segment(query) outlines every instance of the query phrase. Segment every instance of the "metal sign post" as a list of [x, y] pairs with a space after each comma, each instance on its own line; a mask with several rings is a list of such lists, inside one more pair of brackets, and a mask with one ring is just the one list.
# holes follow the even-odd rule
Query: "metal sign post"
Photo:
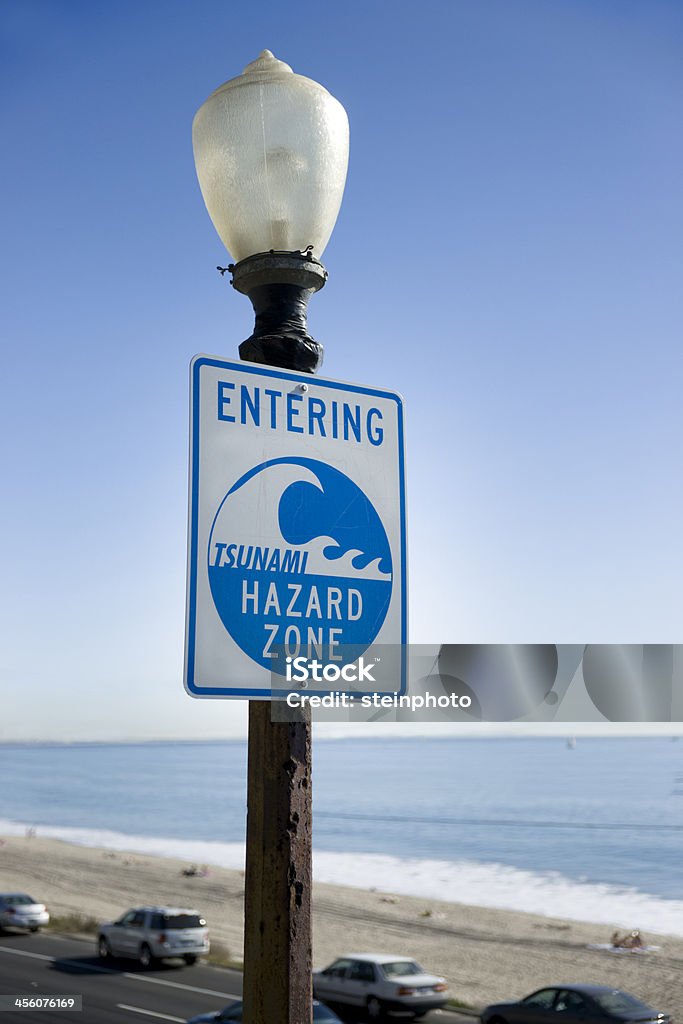
[[244, 1021], [254, 1024], [311, 1024], [312, 947], [311, 907], [312, 885], [312, 762], [310, 711], [301, 711], [299, 721], [271, 722], [269, 701], [252, 700], [249, 709], [247, 855], [245, 883]]
[[345, 649], [360, 653], [372, 644], [400, 646], [405, 643], [407, 594], [402, 401], [393, 392], [324, 379], [285, 368], [197, 355], [191, 366], [190, 510], [185, 685], [193, 697], [251, 698], [249, 713], [247, 856], [245, 887], [245, 946], [244, 1021], [253, 1024], [309, 1024], [311, 1003], [311, 712], [300, 710], [288, 722], [271, 721], [271, 700], [293, 689], [284, 674], [282, 654], [335, 661]]

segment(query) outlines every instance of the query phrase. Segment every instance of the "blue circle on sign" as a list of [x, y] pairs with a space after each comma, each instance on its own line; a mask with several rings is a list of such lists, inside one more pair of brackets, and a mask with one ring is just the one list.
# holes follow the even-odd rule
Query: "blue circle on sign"
[[208, 544], [208, 574], [213, 601], [223, 626], [246, 655], [267, 669], [284, 675], [286, 656], [329, 661], [357, 659], [376, 639], [386, 616], [392, 593], [392, 564], [389, 540], [379, 515], [361, 488], [344, 473], [318, 460], [294, 457], [268, 460], [242, 476], [225, 495], [214, 518]]

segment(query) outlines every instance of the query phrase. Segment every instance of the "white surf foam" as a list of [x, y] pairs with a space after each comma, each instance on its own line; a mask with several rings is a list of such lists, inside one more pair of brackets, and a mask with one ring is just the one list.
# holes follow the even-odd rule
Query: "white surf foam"
[[61, 840], [75, 845], [172, 858], [198, 863], [243, 870], [245, 863], [245, 847], [243, 843], [227, 843], [125, 834], [103, 829], [86, 829], [62, 826], [34, 825], [0, 819], [0, 834], [7, 836], [24, 836], [28, 828], [34, 828], [38, 837]]
[[314, 854], [314, 877], [319, 881], [403, 894], [537, 914], [630, 929], [638, 927], [644, 933], [683, 935], [683, 900], [671, 900], [645, 893], [633, 888], [600, 883], [579, 882], [556, 872], [533, 872], [498, 863], [485, 863], [465, 860], [447, 861], [396, 858], [388, 855], [330, 853], [319, 851]]
[[[402, 859], [388, 855], [314, 851], [314, 877], [317, 881], [366, 889], [444, 900], [602, 924], [615, 928], [638, 928], [644, 933], [683, 935], [683, 901], [666, 899], [628, 887], [576, 881], [556, 872], [533, 872], [497, 863], [486, 863], [464, 860]], [[130, 835], [104, 830], [37, 825], [37, 835], [88, 847], [101, 847], [117, 851], [175, 858], [195, 863], [244, 870], [245, 844]], [[0, 835], [23, 836], [30, 824], [0, 819]]]

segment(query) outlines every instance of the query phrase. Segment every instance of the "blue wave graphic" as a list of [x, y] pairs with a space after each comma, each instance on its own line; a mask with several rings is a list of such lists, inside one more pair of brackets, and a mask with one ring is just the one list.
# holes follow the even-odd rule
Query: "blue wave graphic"
[[350, 560], [355, 569], [361, 570], [377, 559], [380, 572], [389, 575], [392, 570], [391, 554], [387, 537], [380, 518], [365, 494], [346, 476], [334, 468], [315, 460], [302, 458], [287, 460], [306, 467], [319, 480], [320, 488], [307, 481], [297, 481], [285, 490], [280, 500], [278, 513], [280, 530], [285, 540], [292, 545], [303, 545], [318, 537], [331, 537], [336, 544], [323, 548], [325, 558], [335, 561], [354, 549], [359, 552]]
[[[240, 557], [224, 565], [209, 561], [208, 570], [212, 597], [219, 616], [227, 632], [250, 659], [270, 671], [285, 674], [285, 655], [329, 658], [334, 647], [344, 645], [346, 658], [353, 661], [362, 655], [379, 634], [389, 608], [392, 592], [392, 563], [390, 545], [382, 522], [371, 502], [354, 481], [327, 464], [309, 458], [283, 457], [260, 464], [238, 479], [220, 504], [209, 538], [208, 553], [213, 550], [215, 530], [222, 514], [230, 521], [230, 497], [253, 478], [281, 466], [295, 466], [306, 470], [306, 478], [283, 484], [277, 500], [277, 525], [284, 542], [292, 548], [300, 548], [320, 538], [327, 563], [308, 570], [298, 557], [287, 569], [251, 564], [251, 546], [243, 562]], [[375, 562], [379, 571], [368, 578], [351, 574], [338, 561], [349, 554], [352, 568], [359, 573]]]

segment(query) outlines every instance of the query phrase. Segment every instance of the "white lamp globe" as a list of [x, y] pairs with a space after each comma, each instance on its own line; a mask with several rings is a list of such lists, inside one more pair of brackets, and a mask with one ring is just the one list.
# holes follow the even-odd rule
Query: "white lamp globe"
[[193, 121], [193, 147], [197, 174], [204, 201], [215, 228], [236, 263], [256, 253], [305, 251], [311, 245], [313, 256], [319, 259], [331, 235], [341, 204], [348, 164], [349, 129], [347, 115], [342, 105], [320, 84], [293, 71], [266, 49], [239, 76], [224, 83], [202, 104]]

